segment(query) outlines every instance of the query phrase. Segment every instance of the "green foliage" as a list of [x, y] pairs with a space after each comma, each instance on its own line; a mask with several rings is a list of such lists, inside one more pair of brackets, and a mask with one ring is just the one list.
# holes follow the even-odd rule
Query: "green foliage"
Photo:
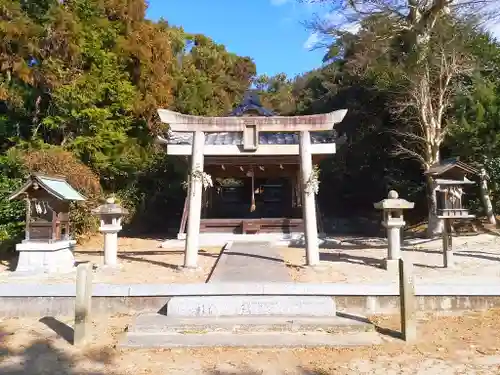
[[[326, 55], [322, 67], [291, 80], [283, 74], [256, 77], [256, 67], [251, 58], [234, 55], [206, 36], [189, 34], [163, 20], [153, 22], [145, 18], [145, 0], [100, 0], [42, 1], [0, 0], [0, 165], [2, 172], [0, 179], [0, 237], [5, 243], [15, 239], [22, 229], [23, 207], [20, 202], [5, 202], [5, 197], [21, 183], [25, 170], [64, 174], [90, 200], [73, 208], [72, 218], [79, 235], [92, 232], [96, 223], [89, 210], [103, 198], [113, 192], [131, 212], [127, 224], [130, 229], [160, 233], [178, 224], [185, 198], [181, 183], [185, 178], [187, 166], [178, 159], [168, 158], [162, 148], [154, 144], [155, 136], [165, 131], [156, 114], [158, 107], [196, 115], [223, 115], [230, 111], [252, 84], [260, 93], [263, 104], [281, 115], [324, 113], [347, 107], [348, 115], [336, 129], [347, 141], [337, 147], [337, 153], [321, 163], [321, 187], [319, 197], [323, 212], [333, 215], [372, 213], [372, 204], [394, 189], [423, 208], [425, 192], [421, 165], [413, 160], [394, 155], [399, 144], [411, 151], [423, 151], [411, 139], [399, 137], [398, 133], [415, 129], [414, 109], [396, 113], [394, 104], [409, 103], [408, 89], [412, 80], [426, 65], [434, 68], [439, 43], [459, 34], [462, 49], [476, 62], [473, 75], [459, 76], [453, 84], [460, 89], [452, 106], [446, 107], [443, 124], [448, 126], [443, 156], [454, 155], [476, 164], [483, 163], [491, 176], [490, 184], [494, 201], [499, 205], [500, 187], [500, 46], [488, 36], [464, 24], [448, 23], [444, 15], [435, 26], [425, 52], [415, 47], [415, 33], [402, 31], [392, 19], [382, 15], [364, 18], [358, 34], [340, 33]], [[433, 88], [439, 87], [439, 80], [429, 80]]]
[[[165, 151], [153, 144], [155, 136], [166, 130], [156, 115], [158, 108], [169, 108], [190, 114], [221, 115], [230, 110], [250, 85], [256, 71], [252, 59], [227, 52], [225, 48], [203, 35], [191, 35], [163, 20], [153, 22], [145, 18], [146, 1], [142, 0], [78, 0], [66, 1], [48, 0], [32, 2], [17, 0], [0, 0], [0, 150], [0, 155], [17, 151], [28, 170], [63, 174], [88, 196], [88, 202], [77, 205], [71, 213], [78, 236], [95, 230], [95, 219], [88, 213], [99, 201], [102, 189], [106, 193], [114, 192], [137, 218], [131, 217], [132, 223], [143, 226], [149, 217], [156, 218], [150, 224], [163, 230], [164, 217], [183, 206], [184, 194], [179, 191], [186, 165], [176, 165], [165, 157]], [[11, 223], [13, 213], [6, 208], [0, 214], [0, 223]], [[88, 187], [77, 178], [78, 173], [88, 179]], [[18, 180], [1, 181], [8, 188]], [[91, 169], [84, 169], [79, 160]]]
[[8, 197], [23, 184], [22, 173], [22, 167], [18, 161], [8, 156], [0, 156], [0, 253], [7, 250], [13, 250], [13, 246], [22, 236], [24, 229], [25, 221], [25, 206], [24, 202], [19, 200], [9, 201]]

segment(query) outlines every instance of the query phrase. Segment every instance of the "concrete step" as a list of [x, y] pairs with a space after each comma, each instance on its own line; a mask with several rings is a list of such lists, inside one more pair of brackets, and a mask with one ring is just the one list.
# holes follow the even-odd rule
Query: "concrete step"
[[343, 317], [339, 316], [315, 317], [255, 316], [209, 317], [183, 318], [172, 317], [154, 313], [150, 314], [142, 314], [137, 317], [133, 326], [129, 329], [129, 333], [196, 333], [219, 332], [245, 333], [256, 332], [323, 332], [332, 333], [365, 332], [374, 331], [375, 327], [364, 318], [360, 317]]
[[381, 344], [382, 340], [380, 336], [377, 332], [361, 332], [342, 334], [331, 334], [323, 332], [309, 332], [305, 333], [285, 332], [262, 332], [238, 334], [226, 332], [196, 333], [185, 334], [177, 333], [139, 333], [129, 332], [126, 338], [120, 345], [121, 348], [167, 348], [190, 347], [251, 347], [255, 348], [276, 347], [335, 347], [368, 346]]
[[326, 296], [276, 296], [202, 296], [172, 297], [168, 302], [166, 308], [166, 315], [173, 317], [204, 317], [227, 316], [306, 316], [310, 317], [319, 316], [336, 316], [336, 306], [333, 298]]

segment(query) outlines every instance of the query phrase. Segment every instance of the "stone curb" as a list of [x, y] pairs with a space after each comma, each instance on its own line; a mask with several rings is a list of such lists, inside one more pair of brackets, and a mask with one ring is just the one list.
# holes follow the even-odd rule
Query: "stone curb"
[[[309, 295], [320, 296], [399, 296], [397, 284], [322, 284], [288, 283], [201, 283], [193, 284], [93, 284], [93, 297], [142, 297], [165, 296], [195, 296], [238, 295], [298, 295], [305, 296]], [[0, 297], [75, 297], [76, 284], [48, 284], [0, 283]], [[475, 284], [471, 285], [449, 284], [416, 284], [416, 296], [500, 296], [500, 291], [497, 284]]]

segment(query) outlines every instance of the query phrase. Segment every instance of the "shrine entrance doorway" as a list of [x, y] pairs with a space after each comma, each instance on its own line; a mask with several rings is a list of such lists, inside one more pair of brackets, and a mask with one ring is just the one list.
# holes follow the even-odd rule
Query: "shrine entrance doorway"
[[300, 204], [300, 191], [297, 186], [298, 182], [298, 165], [274, 165], [265, 163], [238, 165], [225, 164], [223, 169], [218, 165], [211, 165], [208, 157], [206, 170], [212, 177], [215, 186], [206, 190], [203, 197], [203, 205], [200, 228], [200, 232], [222, 232], [238, 234], [259, 233], [282, 233], [286, 234], [303, 232], [303, 222]]

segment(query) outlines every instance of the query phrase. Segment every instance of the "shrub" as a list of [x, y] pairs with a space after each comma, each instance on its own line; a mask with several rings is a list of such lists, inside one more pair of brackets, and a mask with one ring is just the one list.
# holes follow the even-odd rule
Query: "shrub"
[[19, 188], [23, 182], [23, 178], [22, 167], [18, 160], [12, 159], [7, 156], [0, 156], [0, 253], [14, 249], [14, 245], [22, 238], [25, 222], [25, 207], [23, 201], [9, 201], [8, 198], [12, 192]]

